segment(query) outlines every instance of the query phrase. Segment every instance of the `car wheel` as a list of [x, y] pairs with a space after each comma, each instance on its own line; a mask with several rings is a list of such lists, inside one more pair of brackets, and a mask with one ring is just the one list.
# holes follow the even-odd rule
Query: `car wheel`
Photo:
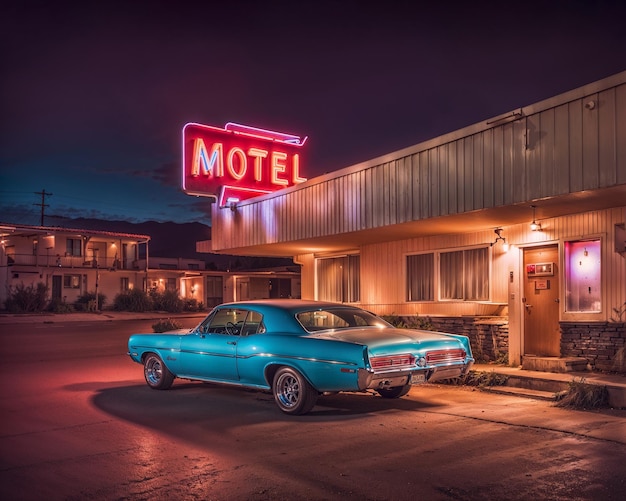
[[405, 386], [400, 386], [377, 390], [380, 396], [384, 398], [398, 398], [408, 394], [411, 388], [411, 385], [403, 385]]
[[317, 400], [318, 393], [298, 371], [288, 367], [283, 367], [276, 372], [273, 381], [272, 389], [275, 400], [280, 410], [287, 414], [296, 415], [304, 414], [310, 411], [314, 406]]
[[154, 389], [167, 389], [171, 387], [175, 377], [167, 368], [159, 356], [155, 354], [149, 354], [144, 361], [144, 376], [148, 386]]

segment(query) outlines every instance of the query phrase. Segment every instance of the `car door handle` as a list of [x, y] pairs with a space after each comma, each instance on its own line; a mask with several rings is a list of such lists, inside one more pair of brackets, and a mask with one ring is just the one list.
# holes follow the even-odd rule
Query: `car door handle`
[[238, 343], [235, 341], [227, 341], [227, 344], [231, 345], [235, 345]]

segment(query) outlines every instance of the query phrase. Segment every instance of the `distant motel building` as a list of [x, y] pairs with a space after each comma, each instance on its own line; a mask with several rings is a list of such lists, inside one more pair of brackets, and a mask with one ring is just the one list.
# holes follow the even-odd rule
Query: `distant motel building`
[[183, 300], [194, 300], [207, 309], [226, 301], [274, 298], [300, 297], [300, 272], [289, 267], [244, 271], [218, 271], [208, 269], [204, 260], [149, 256], [150, 236], [115, 232], [45, 226], [16, 225], [0, 223], [0, 312], [10, 294], [25, 288], [37, 288], [40, 283], [47, 288], [46, 299], [54, 303], [73, 305], [82, 295], [97, 293], [105, 297], [105, 304], [93, 304], [90, 308], [99, 310], [112, 308], [117, 295], [133, 289], [158, 292], [173, 291]]
[[470, 335], [477, 358], [506, 360], [513, 365], [559, 371], [584, 367], [611, 369], [624, 362], [626, 289], [626, 71], [588, 85], [373, 160], [339, 170], [286, 189], [223, 208], [214, 205], [212, 241], [198, 242], [198, 250], [250, 256], [292, 256], [301, 267], [301, 293], [303, 298], [357, 304], [378, 314], [426, 318], [439, 330]]

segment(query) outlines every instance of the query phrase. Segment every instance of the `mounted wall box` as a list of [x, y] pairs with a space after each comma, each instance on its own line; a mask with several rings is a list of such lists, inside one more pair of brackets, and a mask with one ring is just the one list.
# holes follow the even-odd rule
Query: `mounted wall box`
[[528, 276], [554, 276], [554, 263], [536, 263], [534, 264], [527, 264], [526, 271]]

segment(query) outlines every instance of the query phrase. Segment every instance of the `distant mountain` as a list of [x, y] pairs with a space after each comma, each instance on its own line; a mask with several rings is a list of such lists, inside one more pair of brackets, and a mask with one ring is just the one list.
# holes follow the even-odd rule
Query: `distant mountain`
[[59, 226], [67, 228], [115, 232], [146, 235], [150, 236], [149, 255], [153, 257], [159, 257], [197, 259], [206, 262], [209, 268], [220, 270], [231, 269], [254, 269], [285, 266], [293, 266], [293, 260], [281, 258], [246, 257], [201, 253], [196, 252], [196, 241], [211, 240], [211, 227], [201, 223], [181, 223], [167, 222], [163, 223], [152, 221], [138, 223], [82, 218], [73, 219], [67, 218], [49, 217], [46, 222], [48, 226]]

